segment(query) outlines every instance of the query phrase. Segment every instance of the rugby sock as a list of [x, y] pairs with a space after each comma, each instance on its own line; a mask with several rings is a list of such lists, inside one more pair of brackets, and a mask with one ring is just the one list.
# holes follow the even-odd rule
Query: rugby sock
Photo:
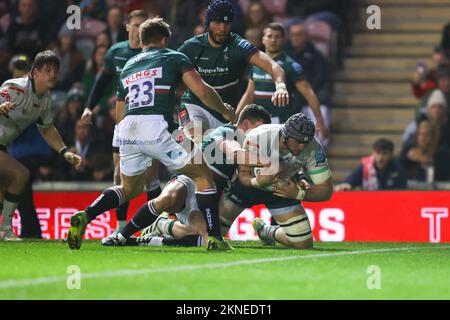
[[161, 193], [160, 181], [158, 180], [154, 181], [151, 184], [147, 185], [147, 195], [148, 201], [152, 200], [158, 197]]
[[129, 202], [127, 202], [120, 205], [116, 208], [116, 212], [117, 220], [120, 221], [126, 221], [127, 217], [127, 213], [129, 205]]
[[158, 229], [163, 231], [163, 234], [168, 235], [173, 237], [174, 236], [172, 232], [173, 227], [176, 222], [176, 220], [168, 219], [160, 219], [158, 222]]
[[163, 239], [164, 238], [160, 237], [141, 238], [143, 237], [136, 238], [132, 238], [134, 237], [127, 239], [127, 246], [162, 246], [163, 244]]
[[189, 235], [191, 236], [186, 236], [182, 238], [178, 239], [166, 239], [164, 238], [162, 242], [164, 245], [171, 246], [178, 246], [193, 247], [197, 246], [198, 247], [202, 246], [202, 243], [203, 237], [198, 235]]
[[156, 209], [154, 205], [155, 201], [149, 201], [141, 207], [130, 221], [123, 229], [120, 233], [127, 239], [131, 237], [134, 233], [152, 224], [158, 217], [161, 212]]
[[222, 240], [220, 229], [220, 222], [218, 210], [219, 196], [215, 188], [213, 189], [204, 190], [200, 192], [196, 192], [196, 197], [198, 206], [204, 216], [207, 227], [208, 235], [214, 237], [219, 240]]
[[115, 186], [105, 190], [90, 206], [88, 206], [85, 210], [88, 221], [89, 222], [95, 219], [99, 215], [106, 211], [111, 209], [116, 208], [123, 203], [124, 199], [124, 195], [120, 188]]
[[2, 216], [2, 222], [1, 226], [3, 229], [12, 227], [12, 221], [14, 214], [16, 208], [17, 208], [20, 195], [15, 195], [8, 192], [6, 192], [5, 195], [3, 203]]

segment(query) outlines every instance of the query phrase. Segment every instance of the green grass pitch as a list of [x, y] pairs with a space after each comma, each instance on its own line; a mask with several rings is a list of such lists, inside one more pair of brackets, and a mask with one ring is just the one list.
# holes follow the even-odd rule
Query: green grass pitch
[[[236, 249], [232, 252], [208, 252], [203, 248], [159, 247], [102, 247], [98, 241], [85, 241], [81, 250], [70, 251], [66, 245], [56, 241], [23, 241], [19, 242], [0, 242], [0, 299], [219, 299], [450, 299], [450, 244], [408, 243], [326, 243], [316, 242], [313, 251], [297, 251], [280, 246], [266, 247], [257, 242], [232, 242]], [[67, 289], [68, 268], [71, 264], [78, 266], [81, 272], [80, 289]], [[70, 283], [76, 284], [76, 279]]]

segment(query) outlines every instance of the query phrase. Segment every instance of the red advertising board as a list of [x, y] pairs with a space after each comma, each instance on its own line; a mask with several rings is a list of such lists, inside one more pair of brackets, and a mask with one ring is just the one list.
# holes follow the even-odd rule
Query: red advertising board
[[[347, 192], [335, 193], [330, 201], [316, 203], [304, 202], [311, 223], [315, 240], [326, 241], [374, 241], [397, 242], [450, 242], [450, 220], [448, 211], [450, 207], [450, 191], [394, 191], [390, 192]], [[99, 196], [99, 192], [36, 192], [34, 196], [44, 238], [51, 239], [61, 239], [67, 235], [70, 217], [74, 212], [84, 208]], [[271, 216], [264, 206], [256, 206], [244, 211], [236, 220], [229, 232], [229, 238], [237, 240], [257, 239], [250, 222], [255, 217], [261, 217], [268, 222]], [[116, 219], [114, 210], [103, 214], [90, 224], [86, 232], [86, 239], [99, 239], [109, 234], [115, 229]], [[147, 200], [144, 194], [131, 202], [128, 219]], [[20, 233], [20, 218], [17, 211], [13, 222], [16, 232]]]

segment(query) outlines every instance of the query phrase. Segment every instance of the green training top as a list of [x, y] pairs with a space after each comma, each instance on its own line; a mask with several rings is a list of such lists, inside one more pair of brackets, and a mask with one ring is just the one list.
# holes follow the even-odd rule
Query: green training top
[[[196, 69], [200, 74], [205, 82], [212, 86], [218, 93], [224, 102], [228, 103], [236, 108], [240, 98], [240, 82], [245, 72], [251, 56], [259, 50], [252, 44], [238, 35], [231, 32], [225, 43], [221, 46], [217, 48], [212, 47], [208, 41], [208, 33], [205, 33], [189, 39], [177, 50], [187, 55], [190, 58]], [[221, 114], [207, 107], [188, 89], [182, 96], [181, 102], [199, 105], [207, 109], [214, 117], [223, 122], [228, 122]]]
[[283, 107], [278, 107], [272, 104], [271, 98], [276, 89], [273, 81], [270, 75], [261, 69], [253, 65], [250, 70], [250, 77], [254, 82], [255, 91], [254, 94], [254, 102], [259, 105], [263, 106], [273, 117], [279, 117], [280, 123], [284, 123], [291, 115], [300, 112], [299, 107], [292, 104], [293, 100], [293, 95], [296, 90], [295, 85], [297, 81], [304, 80], [305, 78], [303, 67], [283, 52], [273, 59], [284, 69], [287, 89], [290, 94], [290, 105]]
[[115, 74], [114, 83], [114, 89], [116, 89], [118, 84], [120, 74], [124, 66], [129, 59], [141, 52], [141, 48], [133, 49], [129, 46], [129, 41], [128, 40], [119, 42], [109, 48], [105, 55], [103, 69], [109, 73]]
[[182, 53], [166, 48], [146, 48], [139, 54], [130, 59], [125, 65], [120, 75], [120, 79], [117, 96], [119, 101], [125, 101], [125, 112], [124, 116], [131, 115], [163, 115], [168, 122], [171, 118], [175, 97], [175, 89], [182, 79], [182, 73], [195, 69], [189, 59]]

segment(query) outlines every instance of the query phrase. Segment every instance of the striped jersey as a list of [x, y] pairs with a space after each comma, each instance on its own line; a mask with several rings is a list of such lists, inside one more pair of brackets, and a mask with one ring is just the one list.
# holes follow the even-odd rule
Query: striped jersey
[[[224, 102], [236, 107], [241, 96], [240, 88], [241, 80], [248, 67], [251, 56], [259, 50], [254, 45], [236, 34], [231, 33], [225, 43], [221, 46], [217, 48], [212, 47], [208, 40], [208, 33], [205, 33], [187, 40], [178, 50], [188, 56], [203, 79], [207, 83], [216, 90]], [[229, 122], [219, 113], [210, 109], [201, 102], [191, 91], [187, 90], [183, 95], [181, 101], [183, 103], [195, 104], [207, 109], [215, 118], [222, 122]]]
[[280, 152], [279, 144], [280, 138], [280, 131], [284, 125], [280, 124], [265, 124], [251, 130], [247, 133], [244, 143], [244, 147], [248, 150], [266, 158], [278, 159], [279, 168], [277, 172], [281, 172], [281, 176], [286, 179], [294, 176], [301, 170], [310, 176], [313, 183], [319, 184], [325, 181], [331, 176], [331, 172], [328, 163], [325, 151], [319, 141], [315, 138], [310, 142], [300, 154], [296, 156], [288, 151], [284, 152]]
[[169, 123], [171, 118], [175, 99], [175, 89], [182, 79], [183, 72], [194, 70], [193, 66], [189, 59], [182, 53], [166, 48], [145, 48], [142, 52], [128, 60], [121, 73], [117, 96], [119, 101], [125, 101], [125, 112], [124, 116], [131, 115], [151, 115], [149, 114], [163, 115]]
[[53, 120], [51, 98], [48, 92], [41, 96], [37, 96], [34, 91], [34, 81], [29, 77], [6, 80], [0, 88], [0, 103], [11, 102], [15, 104], [15, 108], [6, 114], [0, 115], [0, 145], [9, 146], [14, 140], [18, 136], [29, 126], [35, 122], [41, 127], [45, 128], [52, 126]]
[[261, 69], [253, 65], [250, 70], [250, 77], [254, 82], [254, 86], [255, 90], [254, 95], [254, 102], [259, 105], [263, 106], [273, 117], [278, 117], [280, 123], [283, 123], [292, 115], [299, 112], [300, 106], [295, 106], [291, 103], [294, 101], [293, 96], [296, 89], [295, 85], [298, 81], [306, 79], [303, 67], [283, 52], [273, 59], [283, 68], [285, 73], [287, 89], [290, 94], [290, 103], [288, 106], [280, 107], [274, 106], [271, 100], [271, 98], [276, 89], [273, 81], [270, 75]]

